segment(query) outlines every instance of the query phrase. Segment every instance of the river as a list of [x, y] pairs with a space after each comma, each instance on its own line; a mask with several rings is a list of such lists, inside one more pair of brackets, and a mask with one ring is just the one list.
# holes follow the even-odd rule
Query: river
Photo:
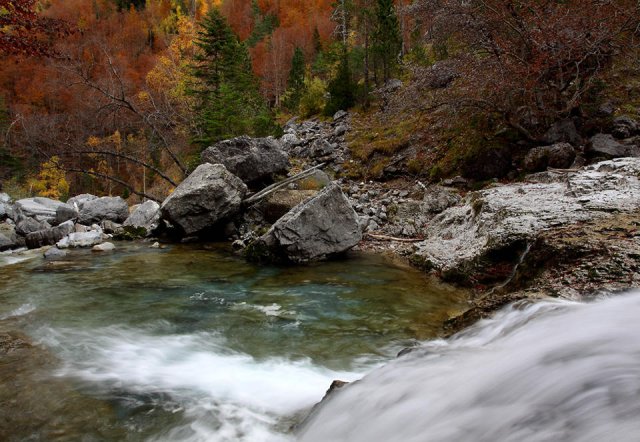
[[291, 429], [323, 395], [334, 379], [353, 381], [394, 358], [400, 349], [435, 336], [443, 319], [464, 308], [466, 293], [427, 279], [422, 273], [374, 255], [353, 254], [346, 260], [296, 267], [261, 267], [246, 263], [221, 245], [172, 245], [162, 249], [152, 249], [145, 243], [118, 243], [118, 251], [104, 255], [77, 249], [62, 261], [46, 262], [39, 257], [21, 262], [6, 254], [0, 257], [0, 333], [23, 336], [35, 346], [0, 356], [0, 407], [3, 417], [0, 427], [1, 440], [56, 440], [293, 441]]

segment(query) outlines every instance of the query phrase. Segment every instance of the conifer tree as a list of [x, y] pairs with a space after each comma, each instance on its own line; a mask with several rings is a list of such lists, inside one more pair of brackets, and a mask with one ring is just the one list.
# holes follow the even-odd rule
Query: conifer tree
[[304, 91], [305, 65], [304, 54], [301, 48], [296, 47], [292, 59], [288, 82], [288, 93], [284, 104], [288, 109], [293, 111], [297, 110], [301, 97]]
[[383, 83], [387, 81], [391, 78], [391, 73], [397, 62], [397, 57], [400, 52], [402, 43], [399, 22], [394, 7], [393, 0], [377, 0], [376, 9], [376, 27], [373, 35], [374, 45], [375, 60], [377, 67], [382, 69], [382, 79]]
[[328, 86], [329, 98], [325, 108], [325, 114], [331, 115], [339, 110], [347, 110], [355, 104], [354, 83], [353, 83], [351, 71], [349, 63], [349, 55], [347, 48], [343, 48], [343, 52], [341, 57], [336, 76], [330, 82]]
[[206, 145], [219, 140], [245, 134], [257, 136], [268, 135], [276, 130], [272, 115], [259, 91], [258, 82], [253, 73], [247, 48], [240, 42], [218, 9], [213, 8], [203, 20], [195, 44], [200, 50], [195, 59], [193, 74], [197, 81], [191, 90], [198, 98], [197, 113], [202, 136], [196, 142]]

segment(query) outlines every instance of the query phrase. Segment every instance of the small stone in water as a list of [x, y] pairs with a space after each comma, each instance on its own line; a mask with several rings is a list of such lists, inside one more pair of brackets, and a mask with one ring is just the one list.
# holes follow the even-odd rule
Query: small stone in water
[[111, 251], [115, 249], [115, 245], [114, 244], [109, 242], [107, 242], [100, 244], [96, 245], [91, 249], [94, 251], [103, 252], [107, 251]]

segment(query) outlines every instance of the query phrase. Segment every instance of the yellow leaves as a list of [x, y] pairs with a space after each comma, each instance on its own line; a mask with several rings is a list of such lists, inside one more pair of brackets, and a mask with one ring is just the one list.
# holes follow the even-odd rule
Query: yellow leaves
[[53, 156], [47, 161], [41, 164], [39, 172], [37, 176], [29, 180], [29, 184], [33, 192], [40, 196], [56, 199], [67, 198], [69, 191], [69, 185], [66, 179], [65, 173], [61, 165], [57, 156]]
[[101, 143], [101, 139], [97, 137], [93, 136], [90, 136], [87, 140], [86, 144], [91, 147], [96, 147], [100, 145]]
[[150, 96], [148, 92], [144, 91], [140, 91], [137, 95], [138, 99], [141, 101], [145, 102], [149, 100], [150, 98]]

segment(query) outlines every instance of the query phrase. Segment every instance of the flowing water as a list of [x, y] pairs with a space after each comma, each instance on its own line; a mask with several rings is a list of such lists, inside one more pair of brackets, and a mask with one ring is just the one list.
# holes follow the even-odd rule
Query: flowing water
[[418, 349], [378, 369], [332, 396], [312, 418], [298, 437], [304, 442], [472, 441], [476, 442], [513, 441], [594, 441], [640, 441], [640, 290], [587, 304], [548, 301], [532, 305], [514, 305], [452, 339], [426, 342]]
[[256, 267], [215, 246], [172, 246], [157, 251], [142, 243], [119, 244], [116, 253], [100, 255], [78, 250], [57, 263], [0, 254], [0, 440], [67, 440], [274, 441], [295, 439], [290, 429], [322, 397], [333, 379], [352, 381], [393, 358], [402, 347], [433, 337], [446, 316], [464, 307], [465, 293], [427, 280], [422, 273], [396, 265], [380, 257], [356, 254], [347, 260], [302, 267]]

